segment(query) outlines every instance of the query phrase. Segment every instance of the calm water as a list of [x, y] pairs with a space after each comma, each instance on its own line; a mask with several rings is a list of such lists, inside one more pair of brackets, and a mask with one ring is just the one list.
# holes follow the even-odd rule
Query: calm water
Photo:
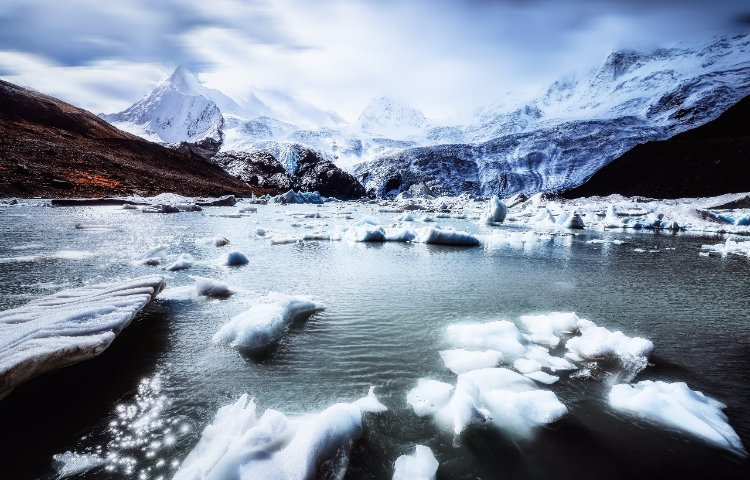
[[[336, 206], [259, 207], [259, 212], [238, 219], [214, 216], [238, 211], [234, 208], [212, 208], [200, 213], [150, 215], [108, 207], [54, 208], [6, 207], [0, 214], [0, 258], [38, 256], [34, 261], [0, 263], [0, 310], [13, 307], [64, 288], [161, 272], [160, 268], [132, 264], [131, 260], [157, 244], [169, 244], [170, 259], [183, 251], [194, 255], [198, 263], [188, 270], [168, 273], [168, 291], [145, 309], [104, 354], [94, 360], [47, 374], [21, 386], [0, 403], [2, 479], [56, 478], [52, 455], [67, 451], [103, 453], [123, 460], [114, 470], [94, 470], [79, 478], [170, 478], [219, 408], [247, 391], [262, 409], [273, 408], [289, 414], [314, 412], [336, 403], [362, 397], [371, 384], [389, 412], [364, 415], [364, 437], [355, 447], [346, 479], [391, 478], [394, 460], [420, 443], [431, 447], [440, 463], [438, 478], [630, 478], [636, 476], [748, 478], [750, 462], [684, 435], [617, 412], [607, 406], [607, 381], [566, 378], [550, 387], [570, 410], [570, 416], [549, 428], [540, 428], [524, 437], [492, 426], [472, 427], [458, 439], [438, 428], [429, 417], [419, 419], [405, 402], [406, 394], [422, 376], [455, 383], [455, 376], [445, 368], [437, 351], [450, 347], [443, 336], [447, 325], [464, 321], [517, 320], [519, 315], [572, 310], [598, 324], [652, 340], [655, 345], [654, 365], [636, 378], [683, 382], [729, 405], [725, 412], [747, 448], [750, 440], [750, 258], [699, 257], [700, 245], [723, 240], [682, 234], [588, 232], [518, 245], [491, 241], [476, 249], [404, 244], [353, 244], [346, 241], [275, 245], [247, 234], [258, 226], [291, 232], [310, 231], [290, 223], [321, 222], [333, 225], [351, 222], [340, 218], [294, 219], [282, 212], [289, 210], [335, 214]], [[328, 309], [294, 326], [269, 354], [255, 359], [212, 344], [211, 337], [221, 325], [269, 290], [316, 296]], [[223, 280], [238, 292], [225, 300], [197, 298], [179, 286], [192, 285], [191, 274]], [[251, 264], [240, 267], [219, 267], [211, 262], [229, 249], [245, 252]], [[483, 235], [492, 230], [463, 219], [440, 222]], [[196, 239], [222, 234], [232, 241], [229, 247], [198, 245]], [[624, 245], [585, 243], [596, 238], [625, 240]], [[75, 229], [74, 224], [107, 225], [111, 229]], [[373, 212], [360, 204], [354, 218]], [[91, 252], [87, 255], [55, 253], [62, 251]]]

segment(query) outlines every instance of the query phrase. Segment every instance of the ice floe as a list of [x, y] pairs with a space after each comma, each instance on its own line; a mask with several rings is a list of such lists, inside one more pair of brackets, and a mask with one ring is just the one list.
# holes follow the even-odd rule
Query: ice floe
[[15, 386], [47, 371], [96, 357], [106, 349], [123, 329], [128, 326], [138, 312], [152, 300], [165, 286], [164, 276], [147, 276], [121, 282], [87, 286], [61, 291], [56, 294], [33, 301], [24, 306], [0, 312], [0, 398], [6, 396]]
[[455, 387], [450, 384], [430, 379], [419, 379], [416, 387], [410, 390], [407, 395], [407, 402], [418, 416], [430, 415], [435, 413], [450, 400], [451, 392]]
[[452, 350], [445, 350], [439, 352], [447, 368], [457, 375], [472, 370], [490, 367], [495, 367], [503, 361], [503, 354], [495, 350], [479, 351], [471, 351], [463, 349], [456, 349]]
[[213, 342], [244, 350], [255, 350], [260, 349], [281, 338], [286, 330], [298, 316], [309, 315], [324, 309], [323, 305], [306, 296], [292, 296], [275, 292], [271, 292], [248, 310], [234, 317], [222, 327], [213, 337]]
[[726, 415], [722, 412], [726, 405], [699, 392], [692, 390], [683, 382], [672, 383], [646, 380], [632, 385], [628, 384], [614, 385], [609, 394], [609, 401], [613, 408], [632, 412], [651, 421], [692, 434], [717, 447], [726, 449], [744, 457], [748, 455], [739, 437], [729, 424]]
[[173, 271], [185, 269], [189, 268], [194, 265], [195, 260], [193, 256], [187, 253], [183, 253], [171, 264], [164, 269], [168, 271]]
[[526, 352], [526, 340], [516, 326], [511, 321], [501, 320], [482, 324], [467, 324], [451, 325], [447, 327], [448, 336], [451, 341], [459, 345], [481, 347], [493, 350], [501, 353], [506, 361], [512, 361], [523, 356]]
[[363, 436], [362, 413], [361, 402], [338, 403], [316, 414], [297, 418], [290, 418], [280, 412], [268, 409], [258, 418], [255, 403], [245, 393], [234, 403], [220, 408], [212, 423], [205, 428], [199, 442], [187, 456], [174, 476], [174, 480], [221, 479], [249, 480], [253, 479], [312, 480], [318, 478], [343, 478], [348, 464], [348, 457], [354, 443]]
[[473, 235], [464, 231], [446, 230], [433, 227], [425, 227], [418, 230], [418, 237], [420, 242], [430, 244], [434, 244], [458, 246], [475, 246], [480, 244], [479, 240]]
[[722, 255], [733, 254], [744, 255], [750, 257], [750, 241], [741, 241], [739, 242], [728, 238], [724, 244], [704, 245], [701, 248], [708, 251], [707, 253], [714, 252]]
[[402, 455], [396, 460], [393, 480], [435, 480], [437, 470], [440, 465], [429, 447], [420, 445], [416, 445], [414, 454], [410, 455]]
[[654, 347], [652, 342], [646, 339], [638, 337], [629, 337], [620, 331], [613, 332], [603, 327], [596, 326], [593, 322], [583, 319], [578, 319], [578, 327], [581, 334], [566, 341], [566, 347], [583, 359], [618, 363], [624, 368], [630, 379], [647, 366], [649, 357], [653, 352]]

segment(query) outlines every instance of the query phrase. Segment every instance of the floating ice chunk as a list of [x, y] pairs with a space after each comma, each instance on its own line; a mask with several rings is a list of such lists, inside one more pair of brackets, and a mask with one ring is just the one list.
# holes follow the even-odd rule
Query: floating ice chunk
[[289, 419], [282, 413], [268, 409], [260, 419], [256, 418], [256, 405], [244, 394], [236, 403], [222, 407], [218, 412], [212, 424], [206, 427], [198, 444], [188, 455], [174, 476], [174, 480], [277, 479], [312, 480], [316, 478], [343, 478], [348, 464], [348, 456], [354, 443], [361, 437], [363, 432], [360, 408], [354, 404], [338, 403], [315, 415], [296, 419]]
[[566, 220], [562, 225], [564, 228], [577, 229], [581, 229], [585, 227], [583, 220], [579, 214], [575, 211], [571, 211]]
[[531, 380], [520, 374], [505, 368], [486, 368], [471, 371], [460, 375], [471, 380], [473, 384], [477, 386], [481, 392], [486, 392], [492, 390], [500, 390], [518, 392], [537, 390], [537, 385]]
[[163, 260], [167, 260], [167, 256], [166, 251], [169, 247], [165, 245], [160, 245], [149, 250], [143, 255], [141, 257], [142, 259], [159, 258]]
[[414, 218], [410, 213], [406, 212], [405, 212], [396, 218], [397, 221], [406, 222], [414, 222]]
[[640, 248], [636, 248], [632, 251], [639, 253], [644, 253], [645, 251], [645, 250]]
[[434, 222], [435, 220], [433, 216], [429, 215], [425, 215], [420, 218], [421, 223], [422, 222], [427, 223]]
[[195, 260], [191, 254], [184, 253], [179, 256], [175, 262], [165, 268], [165, 270], [172, 271], [180, 270], [189, 268], [189, 267], [193, 266]]
[[407, 403], [411, 405], [416, 415], [423, 416], [436, 413], [441, 408], [449, 402], [450, 398], [450, 392], [454, 389], [453, 385], [429, 379], [419, 379], [417, 386], [408, 392], [407, 397]]
[[243, 265], [249, 263], [249, 259], [245, 255], [237, 251], [233, 251], [228, 253], [223, 257], [222, 256], [221, 264], [225, 266], [234, 266]]
[[534, 371], [536, 372], [525, 373], [524, 375], [532, 379], [541, 383], [549, 385], [554, 383], [558, 381], [559, 377], [540, 371]]
[[240, 207], [239, 210], [240, 213], [257, 213], [257, 207], [247, 206], [243, 207]]
[[521, 373], [523, 374], [527, 374], [539, 371], [542, 369], [542, 365], [535, 360], [525, 358], [521, 358], [513, 361], [513, 367]]
[[520, 317], [521, 323], [532, 333], [546, 335], [554, 335], [558, 336], [565, 333], [575, 333], [578, 329], [578, 321], [581, 319], [573, 312], [553, 312], [546, 315], [524, 315]]
[[353, 226], [348, 229], [345, 236], [349, 240], [355, 242], [380, 242], [385, 241], [385, 232], [383, 228], [375, 225], [363, 225], [361, 226]]
[[548, 208], [542, 208], [536, 216], [532, 218], [530, 222], [542, 226], [549, 226], [556, 225], [556, 221], [554, 217]]
[[526, 352], [526, 340], [516, 326], [508, 321], [504, 320], [480, 324], [451, 325], [447, 327], [449, 339], [456, 344], [464, 346], [477, 346], [495, 350], [503, 354], [505, 361], [512, 361], [523, 356]]
[[417, 235], [413, 230], [405, 228], [385, 228], [384, 230], [385, 238], [384, 236], [385, 241], [402, 242], [411, 242], [417, 239]]
[[416, 445], [415, 452], [413, 455], [403, 455], [398, 458], [395, 463], [395, 470], [393, 480], [435, 480], [439, 463], [428, 446]]
[[628, 337], [620, 331], [613, 332], [603, 327], [596, 326], [593, 322], [583, 319], [579, 319], [578, 324], [581, 335], [567, 340], [566, 347], [570, 350], [586, 360], [618, 362], [633, 376], [646, 367], [648, 362], [648, 358], [653, 352], [653, 342], [639, 337]]
[[191, 278], [195, 280], [195, 290], [197, 294], [207, 296], [225, 296], [230, 295], [231, 291], [226, 283], [220, 281], [198, 276], [191, 276]]
[[728, 450], [747, 458], [747, 453], [739, 437], [729, 424], [726, 416], [722, 411], [726, 405], [705, 395], [701, 392], [692, 390], [683, 382], [671, 383], [645, 380], [633, 385], [623, 384], [613, 386], [609, 395], [610, 404], [615, 408], [634, 412], [654, 422], [682, 430], [701, 438], [712, 445]]
[[286, 236], [283, 236], [279, 237], [275, 237], [271, 239], [271, 245], [282, 245], [298, 243], [302, 241], [302, 239], [295, 237]]
[[261, 237], [266, 236], [267, 233], [265, 229], [260, 227], [257, 227], [255, 230], [254, 234]]
[[482, 217], [483, 221], [488, 224], [497, 223], [502, 223], [505, 219], [508, 211], [507, 207], [497, 196], [493, 196], [486, 204]]
[[499, 390], [483, 392], [482, 397], [487, 407], [495, 417], [495, 422], [500, 425], [513, 424], [522, 419], [535, 424], [545, 425], [558, 421], [568, 414], [568, 409], [559, 400], [553, 392], [545, 390], [534, 390], [518, 392]]
[[123, 204], [121, 208], [124, 210], [137, 210], [137, 207], [131, 204], [126, 204]]
[[137, 313], [157, 295], [165, 286], [164, 276], [147, 276], [123, 282], [82, 287], [63, 291], [31, 302], [24, 306], [0, 312], [0, 398], [4, 397], [17, 385], [50, 370], [59, 368], [96, 357], [106, 349], [123, 329], [128, 326]]
[[564, 358], [556, 357], [551, 355], [548, 350], [540, 346], [532, 345], [528, 349], [524, 356], [527, 358], [536, 361], [542, 365], [542, 367], [551, 369], [553, 372], [559, 370], [576, 370], [577, 367]]
[[447, 368], [456, 374], [460, 374], [472, 370], [496, 366], [503, 361], [503, 357], [502, 353], [493, 350], [481, 351], [470, 351], [462, 349], [456, 349], [454, 350], [445, 350], [439, 352]]
[[80, 474], [104, 465], [105, 461], [102, 457], [92, 454], [81, 454], [68, 451], [62, 454], [57, 454], [53, 456], [54, 461], [58, 463], [57, 472], [60, 478], [66, 478]]
[[196, 242], [198, 244], [211, 244], [217, 247], [221, 247], [229, 244], [231, 241], [222, 235], [217, 235], [210, 238], [205, 238], [197, 239]]
[[363, 412], [367, 412], [378, 413], [383, 412], [388, 410], [386, 406], [379, 402], [377, 398], [374, 393], [375, 386], [370, 386], [370, 388], [367, 396], [361, 398], [352, 403], [356, 406]]
[[260, 349], [281, 338], [288, 327], [298, 316], [309, 315], [324, 309], [322, 305], [305, 296], [291, 296], [271, 291], [267, 296], [261, 299], [258, 303], [248, 310], [234, 317], [222, 327], [213, 337], [213, 343], [227, 345], [237, 348], [249, 350]]
[[735, 219], [734, 224], [734, 225], [741, 226], [750, 226], [750, 215], [744, 215], [746, 216], [739, 217]]
[[707, 250], [722, 254], [722, 255], [735, 254], [745, 255], [750, 257], [750, 241], [739, 242], [729, 239], [728, 238], [724, 244], [708, 245], [704, 245], [700, 248]]
[[492, 419], [492, 415], [487, 409], [483, 408], [480, 398], [480, 391], [476, 384], [464, 374], [458, 376], [457, 386], [449, 403], [449, 410], [452, 416], [454, 433], [457, 435], [464, 431], [469, 425], [483, 423]]
[[370, 225], [377, 226], [381, 223], [380, 222], [379, 220], [371, 216], [365, 216], [356, 222], [352, 224], [352, 227], [357, 227], [365, 225]]
[[418, 237], [420, 242], [430, 244], [435, 244], [459, 246], [475, 246], [480, 244], [479, 240], [473, 235], [464, 231], [444, 230], [432, 227], [425, 227], [418, 230]]

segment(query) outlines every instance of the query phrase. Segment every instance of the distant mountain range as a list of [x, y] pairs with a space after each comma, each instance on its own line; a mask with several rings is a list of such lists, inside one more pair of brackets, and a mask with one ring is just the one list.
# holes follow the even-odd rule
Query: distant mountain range
[[535, 100], [522, 103], [511, 101], [488, 104], [475, 112], [440, 121], [427, 119], [419, 110], [389, 97], [375, 97], [352, 124], [345, 124], [338, 115], [296, 100], [292, 109], [286, 100], [281, 107], [256, 95], [242, 107], [221, 92], [204, 87], [186, 68], [180, 67], [155, 90], [125, 111], [102, 117], [119, 128], [151, 140], [172, 144], [187, 142], [208, 147], [208, 157], [217, 152], [233, 155], [235, 169], [240, 153], [267, 152], [277, 159], [290, 175], [297, 171], [300, 151], [310, 151], [353, 173], [371, 195], [391, 196], [419, 184], [438, 194], [510, 195], [521, 192], [560, 191], [580, 185], [602, 167], [640, 143], [667, 138], [708, 122], [750, 93], [750, 35], [739, 34], [647, 52], [615, 51], [608, 55], [598, 69], [586, 75], [570, 76], [556, 81]]

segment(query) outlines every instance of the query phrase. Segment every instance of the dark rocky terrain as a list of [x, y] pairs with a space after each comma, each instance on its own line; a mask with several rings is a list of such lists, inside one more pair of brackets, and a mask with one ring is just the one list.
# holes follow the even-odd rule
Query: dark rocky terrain
[[318, 191], [322, 196], [333, 197], [343, 200], [362, 198], [366, 192], [362, 185], [355, 177], [339, 168], [331, 162], [321, 157], [311, 150], [302, 148], [296, 153], [296, 168], [293, 174], [288, 173], [280, 162], [270, 153], [262, 151], [250, 152], [233, 151], [218, 153], [210, 160], [251, 185], [274, 191], [286, 191], [290, 189], [306, 191]]
[[636, 146], [599, 170], [585, 183], [564, 193], [564, 197], [571, 198], [616, 194], [662, 198], [701, 197], [750, 191], [750, 97], [746, 97], [713, 121], [663, 141], [652, 141]]
[[179, 151], [167, 148], [121, 131], [89, 112], [48, 96], [0, 80], [0, 197], [87, 197], [131, 194], [154, 195], [165, 191], [194, 196], [218, 196], [228, 194], [247, 196], [265, 191], [250, 186], [190, 150]]

